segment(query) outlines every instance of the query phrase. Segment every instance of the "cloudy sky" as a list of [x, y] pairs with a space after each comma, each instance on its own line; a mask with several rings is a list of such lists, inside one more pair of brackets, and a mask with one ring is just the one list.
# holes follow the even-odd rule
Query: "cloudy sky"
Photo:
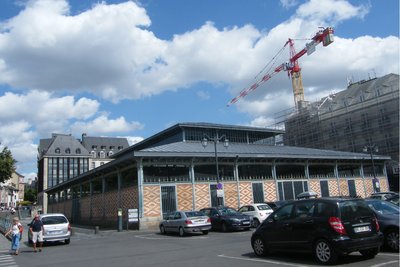
[[0, 141], [2, 146], [8, 146], [17, 160], [17, 171], [27, 178], [36, 176], [37, 146], [40, 138], [50, 138], [52, 133], [68, 133], [79, 138], [83, 132], [91, 136], [121, 136], [129, 138], [130, 145], [179, 122], [208, 122], [269, 127], [275, 123], [276, 112], [294, 107], [291, 82], [285, 72], [280, 73], [235, 104], [227, 108], [227, 103], [243, 89], [254, 83], [263, 73], [263, 68], [272, 60], [278, 65], [290, 59], [287, 47], [280, 56], [276, 56], [289, 38], [295, 39], [296, 50], [300, 51], [320, 27], [335, 27], [335, 42], [326, 47], [319, 45], [315, 53], [300, 59], [306, 100], [315, 101], [328, 94], [345, 89], [349, 78], [355, 81], [399, 72], [399, 0], [275, 0], [200, 0], [145, 0], [137, 1], [115, 0], [104, 1], [92, 0], [0, 0]]

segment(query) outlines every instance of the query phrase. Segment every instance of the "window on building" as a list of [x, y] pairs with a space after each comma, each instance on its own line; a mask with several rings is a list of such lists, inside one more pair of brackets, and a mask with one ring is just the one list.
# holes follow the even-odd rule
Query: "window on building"
[[162, 208], [163, 218], [165, 218], [171, 213], [176, 211], [177, 207], [176, 190], [175, 186], [161, 186], [161, 200]]
[[96, 152], [95, 151], [91, 151], [91, 153], [90, 153], [92, 158], [96, 158]]
[[283, 182], [278, 182], [278, 188], [279, 200], [290, 200], [295, 199], [297, 195], [303, 192], [308, 191], [308, 182], [306, 181], [281, 181]]
[[321, 197], [329, 197], [329, 190], [328, 181], [324, 180], [326, 181], [322, 180], [324, 181], [320, 181]]
[[348, 184], [349, 194], [350, 197], [356, 197], [357, 195], [356, 189], [355, 182], [354, 180], [348, 180]]
[[65, 151], [66, 154], [71, 154], [71, 149], [70, 148], [66, 148]]
[[103, 150], [107, 149], [106, 148], [106, 146], [102, 145], [101, 148]]
[[55, 151], [56, 154], [60, 154], [61, 152], [60, 148], [56, 148]]
[[96, 162], [92, 161], [91, 164], [91, 169], [97, 168], [96, 167]]
[[109, 151], [108, 154], [109, 157], [113, 155], [114, 154], [113, 151]]
[[92, 145], [92, 149], [95, 150], [97, 150], [97, 145]]
[[75, 152], [77, 153], [75, 154], [81, 154], [81, 149], [79, 148], [77, 148]]
[[100, 159], [101, 158], [105, 158], [105, 152], [104, 151], [100, 151], [99, 154]]
[[254, 203], [263, 203], [264, 201], [264, 196], [263, 183], [252, 183], [253, 202]]

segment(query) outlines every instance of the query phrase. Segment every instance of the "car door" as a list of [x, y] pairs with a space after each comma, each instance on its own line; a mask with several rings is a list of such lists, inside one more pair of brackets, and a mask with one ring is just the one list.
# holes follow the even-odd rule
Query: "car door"
[[172, 220], [170, 222], [171, 231], [177, 232], [179, 231], [180, 223], [182, 219], [182, 215], [180, 211], [176, 211]]
[[264, 232], [263, 230], [264, 235], [264, 239], [267, 240], [268, 244], [271, 248], [282, 249], [288, 249], [292, 247], [293, 235], [293, 230], [292, 226], [293, 218], [293, 210], [294, 204], [289, 204], [284, 206], [279, 209], [263, 223], [262, 227], [268, 228]]
[[292, 244], [296, 249], [305, 250], [309, 251], [311, 247], [311, 241], [316, 229], [313, 216], [314, 212], [314, 207], [315, 201], [302, 201], [295, 204], [292, 223], [292, 229], [293, 239]]

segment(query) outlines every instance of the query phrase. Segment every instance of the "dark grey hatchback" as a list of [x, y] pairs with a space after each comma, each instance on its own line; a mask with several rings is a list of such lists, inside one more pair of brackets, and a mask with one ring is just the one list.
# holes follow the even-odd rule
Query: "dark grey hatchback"
[[339, 255], [346, 254], [357, 251], [367, 258], [373, 258], [378, 253], [383, 241], [383, 235], [379, 230], [379, 224], [373, 212], [362, 199], [344, 198], [318, 198], [312, 199], [295, 201], [283, 206], [270, 215], [256, 230], [252, 235], [251, 242], [254, 251], [257, 256], [263, 256], [273, 251], [295, 251], [300, 252], [313, 253], [318, 262], [324, 264], [332, 264], [336, 262]]

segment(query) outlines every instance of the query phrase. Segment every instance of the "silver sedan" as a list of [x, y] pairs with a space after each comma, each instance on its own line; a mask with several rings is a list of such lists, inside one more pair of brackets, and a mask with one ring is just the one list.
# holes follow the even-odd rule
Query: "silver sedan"
[[198, 211], [176, 211], [175, 213], [171, 214], [164, 220], [159, 224], [160, 233], [164, 234], [168, 232], [174, 232], [179, 233], [180, 236], [183, 236], [188, 233], [203, 233], [204, 235], [208, 234], [208, 233], [211, 228], [211, 222], [210, 218], [203, 213]]

